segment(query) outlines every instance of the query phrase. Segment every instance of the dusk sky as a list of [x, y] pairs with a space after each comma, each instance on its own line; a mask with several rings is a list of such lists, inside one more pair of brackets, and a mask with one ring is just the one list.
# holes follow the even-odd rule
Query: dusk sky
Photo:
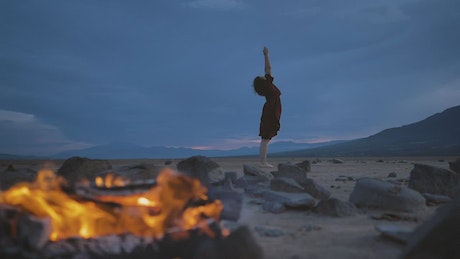
[[225, 149], [259, 145], [259, 122], [264, 99], [256, 95], [252, 89], [253, 78], [264, 73], [262, 48], [269, 47], [275, 84], [280, 88], [283, 107], [280, 132], [272, 141], [314, 142], [365, 137], [385, 129], [416, 122], [460, 103], [460, 1], [456, 0], [294, 0], [140, 0], [136, 1], [118, 0], [105, 1], [99, 0], [1, 0], [0, 8], [0, 153], [36, 155], [47, 155], [70, 149], [77, 149], [115, 142], [125, 142], [146, 146], [168, 146]]

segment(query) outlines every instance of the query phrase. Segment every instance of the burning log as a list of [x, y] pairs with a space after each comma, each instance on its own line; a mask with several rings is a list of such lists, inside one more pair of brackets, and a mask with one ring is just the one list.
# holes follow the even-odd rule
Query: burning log
[[[121, 258], [142, 258], [159, 259], [180, 258], [184, 259], [207, 258], [243, 258], [254, 259], [263, 258], [263, 254], [248, 228], [244, 226], [238, 228], [227, 236], [222, 235], [223, 231], [218, 221], [210, 220], [206, 221], [207, 229], [213, 234], [204, 233], [201, 227], [185, 231], [178, 229], [169, 229], [161, 239], [137, 236], [129, 233], [115, 235], [115, 234], [86, 239], [79, 237], [73, 237], [51, 242], [46, 238], [51, 226], [47, 220], [39, 220], [35, 217], [13, 208], [4, 206], [0, 210], [2, 216], [6, 213], [13, 214], [20, 220], [13, 220], [8, 228], [2, 228], [2, 230], [9, 229], [8, 233], [3, 232], [0, 237], [2, 241], [0, 252], [1, 258], [94, 258], [102, 259]], [[11, 232], [18, 232], [18, 235], [11, 235]], [[185, 235], [189, 238], [177, 238]], [[8, 242], [3, 242], [8, 238]]]
[[[61, 190], [59, 177], [49, 170], [39, 172], [37, 179], [34, 183], [20, 183], [0, 194], [0, 258], [164, 258], [202, 258], [205, 254], [207, 258], [236, 258], [226, 256], [238, 254], [237, 258], [262, 258], [261, 250], [254, 241], [249, 230], [243, 227], [231, 233], [220, 225], [219, 221], [223, 209], [222, 202], [217, 199], [208, 199], [207, 190], [198, 180], [167, 169], [160, 174], [155, 182], [132, 183], [110, 186], [91, 183], [79, 186], [78, 191], [71, 195]], [[233, 195], [214, 192], [214, 196], [232, 200]], [[248, 240], [251, 245], [242, 249], [235, 249], [242, 246], [241, 241], [236, 244], [235, 240]], [[239, 217], [240, 208], [237, 215], [233, 215], [233, 219]], [[232, 206], [237, 209], [241, 203]]]

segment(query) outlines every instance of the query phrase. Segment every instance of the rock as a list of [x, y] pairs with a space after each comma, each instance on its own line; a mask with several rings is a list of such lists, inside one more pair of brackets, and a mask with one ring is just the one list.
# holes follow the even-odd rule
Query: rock
[[243, 196], [239, 193], [232, 191], [226, 190], [222, 190], [215, 188], [209, 188], [207, 196], [208, 195], [209, 199], [214, 200], [220, 200], [224, 206], [219, 219], [226, 220], [236, 221], [240, 218], [240, 214], [243, 206]]
[[298, 166], [307, 172], [310, 172], [311, 170], [311, 162], [309, 160], [305, 160], [301, 162], [296, 164]]
[[404, 186], [400, 186], [374, 178], [362, 178], [357, 181], [348, 201], [353, 203], [358, 207], [363, 207], [387, 210], [401, 211], [406, 212], [414, 212], [422, 210], [426, 208], [425, 203], [425, 198], [419, 193]]
[[263, 191], [263, 196], [266, 201], [273, 201], [281, 203], [286, 206], [289, 207], [301, 208], [305, 208], [309, 209], [314, 207], [316, 203], [316, 200], [308, 194], [306, 193], [291, 193], [272, 191], [265, 191], [264, 193]]
[[338, 217], [342, 217], [353, 216], [358, 214], [358, 211], [356, 207], [353, 203], [347, 201], [343, 201], [335, 198], [329, 198], [331, 199], [323, 200], [319, 201], [317, 205], [314, 210], [317, 213], [330, 216]]
[[315, 198], [321, 200], [327, 199], [329, 198], [331, 194], [327, 189], [322, 186], [318, 184], [312, 179], [308, 178], [308, 179], [304, 181], [299, 183], [303, 188], [305, 192], [309, 194]]
[[194, 156], [181, 161], [176, 165], [178, 170], [183, 173], [193, 178], [199, 179], [203, 185], [208, 186], [214, 184], [223, 183], [224, 179], [225, 179], [225, 175], [222, 169], [219, 164], [204, 156]]
[[340, 159], [334, 159], [330, 160], [332, 163], [336, 164], [340, 164], [344, 163], [344, 161]]
[[171, 160], [166, 160], [164, 163], [164, 165], [170, 165], [174, 162]]
[[322, 230], [322, 227], [314, 225], [302, 225], [304, 226], [300, 226], [297, 230], [299, 232], [305, 232], [318, 231]]
[[351, 176], [347, 176], [341, 175], [334, 180], [336, 181], [340, 181], [344, 182], [351, 181], [355, 181], [357, 180], [353, 177]]
[[278, 164], [278, 170], [277, 177], [286, 177], [291, 178], [300, 183], [301, 182], [305, 181], [307, 178], [307, 172], [302, 168], [297, 165], [289, 163], [282, 163]]
[[281, 203], [276, 201], [265, 201], [263, 204], [262, 208], [266, 211], [277, 214], [286, 211], [286, 207]]
[[284, 235], [286, 234], [281, 230], [277, 228], [272, 227], [260, 226], [255, 226], [254, 229], [259, 235], [267, 237], [278, 237]]
[[245, 175], [260, 176], [266, 177], [269, 181], [270, 180], [274, 178], [272, 174], [256, 167], [246, 164], [244, 164], [243, 167], [243, 171]]
[[377, 220], [394, 221], [399, 221], [418, 222], [419, 220], [420, 219], [416, 216], [405, 213], [402, 213], [386, 212], [379, 215], [373, 215], [372, 214], [371, 219]]
[[390, 178], [394, 178], [397, 177], [397, 174], [394, 172], [393, 172], [389, 173], [390, 174], [386, 177]]
[[435, 258], [452, 259], [456, 259], [460, 258], [460, 220], [460, 191], [455, 194], [452, 201], [441, 207], [427, 220], [413, 231], [408, 240], [408, 244], [402, 253], [401, 259]]
[[125, 177], [133, 181], [140, 181], [156, 179], [158, 175], [160, 172], [164, 167], [158, 167], [153, 164], [139, 164], [135, 165], [132, 165], [122, 166], [113, 170], [118, 175]]
[[457, 186], [459, 182], [460, 175], [446, 169], [436, 167], [429, 165], [419, 164], [415, 164], [413, 169], [410, 173], [410, 175], [408, 187], [417, 191], [421, 193], [428, 193], [453, 197]]
[[282, 177], [277, 177], [270, 182], [270, 189], [275, 190], [273, 191], [290, 192], [296, 193], [300, 192], [304, 192], [304, 188], [292, 178]]
[[0, 178], [0, 190], [4, 190], [8, 189], [14, 185], [21, 182], [34, 182], [38, 173], [34, 170], [29, 168], [19, 168], [17, 169], [13, 168], [9, 168], [1, 173]]
[[453, 199], [449, 197], [442, 195], [436, 195], [428, 193], [423, 193], [424, 198], [425, 198], [428, 205], [437, 205], [447, 203], [451, 201]]
[[258, 185], [260, 184], [265, 186], [268, 188], [270, 184], [270, 182], [266, 177], [262, 176], [245, 175], [245, 176], [239, 178], [234, 182], [234, 186], [237, 188], [245, 188]]
[[73, 185], [82, 179], [86, 179], [93, 182], [94, 178], [103, 172], [112, 169], [111, 163], [107, 160], [92, 159], [79, 157], [72, 157], [66, 160], [65, 160], [61, 167], [57, 170], [57, 175], [64, 177], [69, 185]]
[[208, 239], [208, 242], [201, 245], [193, 255], [184, 256], [184, 258], [227, 258], [250, 259], [263, 259], [264, 257], [263, 251], [256, 241], [251, 232], [249, 228], [245, 226], [242, 226], [235, 230], [231, 232], [229, 236], [228, 236], [223, 239]]
[[225, 175], [225, 179], [226, 181], [230, 181], [231, 183], [235, 183], [238, 177], [237, 176], [237, 172], [225, 172], [224, 175]]
[[453, 171], [459, 174], [460, 174], [460, 158], [459, 158], [452, 162], [449, 162], [449, 168]]
[[405, 226], [393, 224], [379, 224], [375, 226], [376, 230], [381, 233], [382, 237], [384, 237], [396, 242], [400, 243], [405, 244], [407, 243], [411, 234], [413, 230], [412, 228]]

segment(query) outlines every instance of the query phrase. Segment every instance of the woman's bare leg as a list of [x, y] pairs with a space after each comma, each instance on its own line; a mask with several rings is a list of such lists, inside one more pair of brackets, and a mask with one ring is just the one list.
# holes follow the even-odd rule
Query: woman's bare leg
[[260, 153], [261, 165], [265, 167], [272, 167], [274, 166], [268, 163], [267, 164], [267, 160], [268, 146], [270, 139], [262, 139], [260, 145]]

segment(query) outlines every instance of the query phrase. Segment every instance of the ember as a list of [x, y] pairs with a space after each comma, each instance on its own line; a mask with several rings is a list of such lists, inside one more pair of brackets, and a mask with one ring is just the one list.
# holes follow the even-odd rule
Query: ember
[[[156, 184], [146, 192], [121, 196], [117, 195], [101, 195], [92, 200], [72, 196], [61, 190], [62, 179], [58, 177], [50, 170], [43, 170], [39, 172], [36, 181], [32, 183], [20, 183], [0, 194], [0, 205], [5, 204], [19, 208], [39, 218], [49, 218], [51, 222], [51, 233], [48, 240], [55, 241], [73, 237], [88, 238], [129, 233], [143, 237], [161, 238], [169, 231], [174, 230], [178, 238], [187, 237], [188, 230], [197, 229], [211, 236], [215, 235], [215, 231], [210, 231], [207, 221], [211, 219], [217, 221], [223, 208], [222, 203], [218, 200], [210, 201], [206, 194], [207, 190], [197, 179], [193, 179], [169, 169], [164, 169], [157, 178]], [[107, 188], [123, 186], [128, 183], [122, 179], [109, 175], [105, 179], [96, 178], [96, 185]], [[223, 236], [226, 233], [218, 233]]]

